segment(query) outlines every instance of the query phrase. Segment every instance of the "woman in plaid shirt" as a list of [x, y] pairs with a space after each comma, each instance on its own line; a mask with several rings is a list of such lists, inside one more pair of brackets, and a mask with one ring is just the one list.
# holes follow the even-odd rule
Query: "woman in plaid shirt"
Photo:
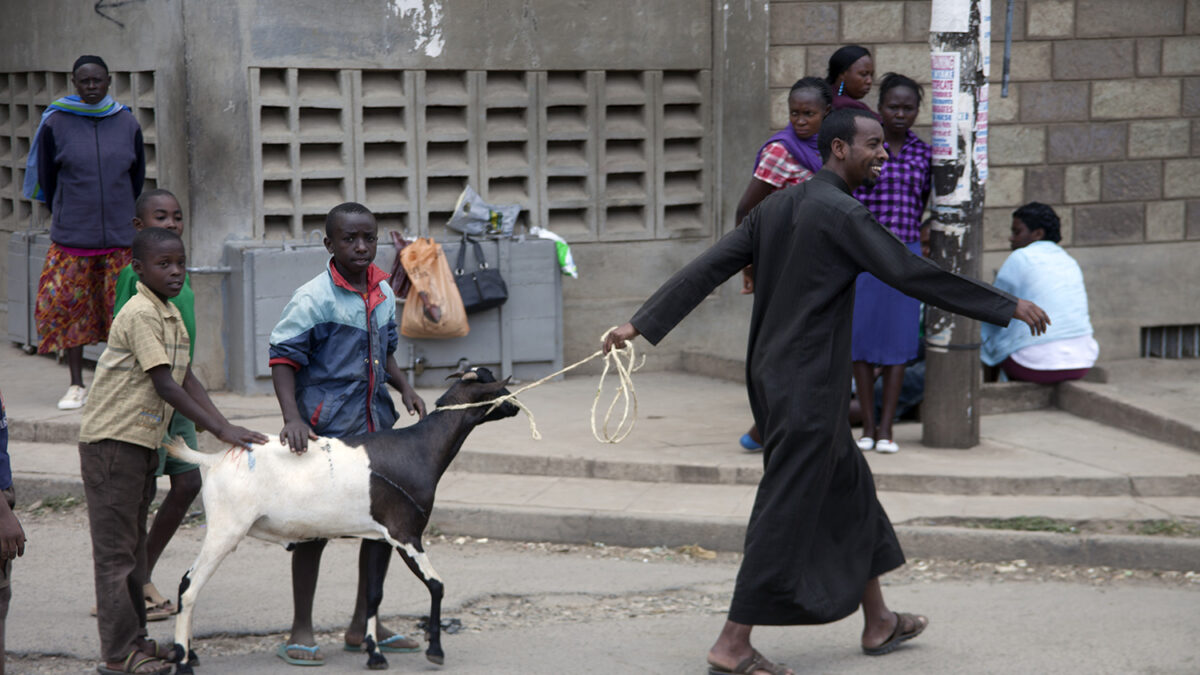
[[[751, 179], [736, 209], [736, 219], [739, 224], [757, 204], [774, 192], [789, 186], [808, 181], [823, 166], [817, 149], [818, 133], [822, 122], [832, 109], [833, 95], [831, 89], [824, 80], [814, 77], [807, 77], [796, 81], [788, 95], [789, 126], [774, 134], [759, 150]], [[757, 428], [753, 426], [740, 440], [742, 447], [749, 451], [762, 450], [761, 440]], [[743, 294], [753, 294], [754, 282], [752, 265], [743, 270]]]
[[[919, 302], [884, 284], [867, 272], [857, 279], [852, 338], [853, 373], [863, 418], [863, 434], [858, 443], [860, 449], [892, 454], [900, 449], [893, 439], [892, 427], [906, 364], [917, 358], [919, 345]], [[881, 81], [879, 107], [889, 157], [874, 188], [860, 188], [854, 194], [875, 217], [915, 253], [920, 255], [920, 224], [931, 190], [931, 148], [912, 131], [923, 93], [921, 86], [906, 76], [888, 72]], [[883, 398], [880, 419], [875, 420], [873, 394], [876, 366], [883, 368]]]

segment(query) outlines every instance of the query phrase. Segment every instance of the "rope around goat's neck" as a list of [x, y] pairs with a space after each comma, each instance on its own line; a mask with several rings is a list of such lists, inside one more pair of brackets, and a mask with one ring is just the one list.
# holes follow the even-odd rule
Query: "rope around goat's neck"
[[[587, 357], [504, 396], [488, 401], [443, 406], [439, 406], [433, 411], [466, 409], [476, 407], [490, 406], [488, 413], [506, 401], [510, 401], [526, 414], [529, 421], [531, 436], [535, 440], [541, 440], [541, 435], [537, 428], [533, 414], [516, 396], [528, 390], [541, 385], [598, 357], [604, 357], [604, 366], [592, 405], [590, 421], [593, 438], [602, 443], [619, 443], [632, 431], [637, 413], [637, 401], [632, 382], [632, 373], [640, 369], [644, 363], [645, 356], [638, 363], [632, 341], [627, 341], [624, 347], [614, 348], [606, 355], [603, 349], [598, 350]], [[603, 391], [604, 381], [611, 367], [616, 370], [619, 384], [605, 414], [603, 423], [598, 431], [596, 423], [596, 409]], [[614, 408], [623, 397], [624, 403], [621, 420], [610, 433], [609, 426]], [[601, 338], [602, 342], [615, 327], [606, 332]], [[629, 413], [632, 400], [632, 415]]]

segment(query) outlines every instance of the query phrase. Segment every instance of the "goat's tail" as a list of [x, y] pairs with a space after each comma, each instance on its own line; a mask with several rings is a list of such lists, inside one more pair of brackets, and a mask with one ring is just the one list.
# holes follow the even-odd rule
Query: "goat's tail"
[[170, 456], [183, 461], [208, 467], [214, 465], [223, 456], [223, 452], [215, 454], [200, 452], [189, 447], [181, 436], [175, 436], [165, 446]]

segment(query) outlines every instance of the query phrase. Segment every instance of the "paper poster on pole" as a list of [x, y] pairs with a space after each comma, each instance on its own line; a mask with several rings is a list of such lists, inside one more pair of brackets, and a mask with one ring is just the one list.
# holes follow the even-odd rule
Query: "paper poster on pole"
[[961, 56], [959, 52], [933, 52], [931, 56], [932, 71], [931, 94], [932, 118], [932, 158], [933, 162], [944, 161], [952, 161], [957, 158], [958, 124], [958, 114], [959, 64]]
[[931, 7], [931, 13], [930, 32], [954, 32], [965, 33], [969, 31], [970, 25], [970, 14], [971, 0], [932, 0]]
[[990, 3], [986, 2], [980, 2], [980, 8], [981, 20], [978, 28], [979, 38], [979, 61], [980, 69], [986, 78], [990, 72], [991, 19], [991, 10]]
[[989, 115], [989, 87], [985, 85], [979, 88], [978, 110], [975, 122], [975, 142], [973, 159], [980, 182], [987, 180], [988, 174]]

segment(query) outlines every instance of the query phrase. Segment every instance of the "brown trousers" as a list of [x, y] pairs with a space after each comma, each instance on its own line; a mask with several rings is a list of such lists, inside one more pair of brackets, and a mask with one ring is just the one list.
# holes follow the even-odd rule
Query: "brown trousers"
[[107, 439], [94, 443], [79, 443], [79, 452], [91, 533], [98, 621], [102, 658], [105, 662], [118, 662], [124, 659], [146, 635], [146, 615], [143, 591], [147, 569], [146, 539], [148, 510], [155, 492], [155, 474], [158, 462], [156, 449]]
[[[6, 622], [11, 596], [11, 582], [12, 560], [0, 562], [0, 675], [5, 672], [5, 644]], [[0, 491], [0, 499], [6, 500], [10, 508], [15, 506], [15, 490], [11, 487]]]

